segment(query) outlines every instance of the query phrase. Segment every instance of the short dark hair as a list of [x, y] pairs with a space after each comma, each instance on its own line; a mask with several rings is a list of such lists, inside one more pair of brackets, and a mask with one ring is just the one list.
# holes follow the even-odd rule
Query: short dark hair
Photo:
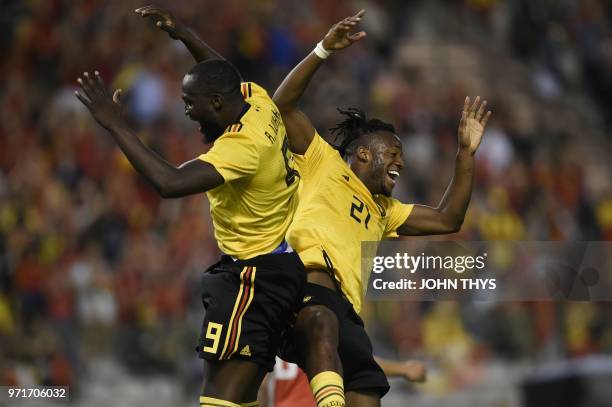
[[194, 77], [196, 85], [201, 92], [210, 93], [217, 93], [225, 95], [230, 95], [240, 92], [240, 84], [242, 80], [240, 73], [229, 61], [222, 59], [210, 59], [199, 63], [192, 67], [188, 74]]
[[343, 158], [353, 155], [361, 137], [367, 135], [380, 131], [387, 131], [392, 133], [396, 133], [394, 126], [391, 124], [375, 118], [367, 119], [366, 114], [362, 111], [356, 108], [349, 108], [345, 110], [338, 108], [338, 112], [348, 117], [333, 128], [330, 128], [331, 133], [335, 135], [336, 139], [341, 138], [341, 141], [339, 145], [334, 146], [340, 153]]

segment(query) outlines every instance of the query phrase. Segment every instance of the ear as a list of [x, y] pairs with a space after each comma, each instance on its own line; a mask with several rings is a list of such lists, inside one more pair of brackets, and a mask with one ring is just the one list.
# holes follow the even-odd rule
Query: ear
[[217, 111], [221, 110], [222, 106], [222, 96], [218, 94], [213, 94], [211, 97], [211, 102], [213, 109], [217, 110]]
[[357, 159], [365, 163], [369, 162], [371, 158], [371, 155], [370, 150], [363, 146], [359, 146], [357, 149], [356, 154]]

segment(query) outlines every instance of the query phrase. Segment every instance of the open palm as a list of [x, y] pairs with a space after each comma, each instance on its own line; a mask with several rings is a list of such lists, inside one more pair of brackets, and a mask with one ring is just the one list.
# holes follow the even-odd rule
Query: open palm
[[353, 16], [348, 17], [339, 22], [332, 27], [323, 40], [323, 46], [325, 49], [330, 51], [343, 49], [360, 40], [366, 36], [366, 32], [362, 31], [352, 34], [349, 32], [361, 21], [362, 17], [365, 13], [365, 10], [362, 10]]
[[470, 153], [474, 154], [481, 142], [485, 127], [491, 115], [491, 110], [484, 114], [487, 101], [485, 100], [480, 103], [480, 98], [478, 95], [472, 105], [470, 105], [470, 98], [466, 97], [463, 108], [462, 115], [459, 127], [459, 147], [467, 149]]

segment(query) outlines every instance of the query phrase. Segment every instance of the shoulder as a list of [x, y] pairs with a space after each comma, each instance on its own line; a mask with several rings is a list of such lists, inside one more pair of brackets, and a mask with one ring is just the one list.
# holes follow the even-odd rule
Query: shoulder
[[241, 92], [245, 100], [252, 99], [263, 99], [272, 102], [272, 100], [265, 88], [258, 84], [254, 82], [241, 82]]
[[231, 126], [225, 130], [231, 132], [246, 133], [252, 136], [254, 142], [269, 147], [282, 143], [285, 132], [282, 117], [278, 109], [264, 88], [252, 82], [245, 82], [241, 84], [241, 90], [249, 107], [238, 123]]
[[297, 156], [300, 156], [308, 159], [314, 155], [324, 155], [327, 157], [333, 157], [338, 159], [344, 161], [340, 155], [339, 151], [331, 144], [327, 141], [320, 135], [316, 129], [314, 131], [314, 135], [311, 141], [303, 155], [294, 154]]
[[242, 121], [229, 125], [221, 136], [215, 140], [210, 150], [225, 149], [235, 147], [239, 145], [243, 145], [252, 148], [257, 147], [258, 144], [256, 134], [253, 130], [249, 131], [248, 126]]
[[257, 145], [266, 143], [267, 139], [265, 133], [265, 126], [263, 118], [268, 115], [262, 115], [262, 109], [259, 105], [247, 102], [246, 110], [239, 119], [239, 120], [226, 127], [223, 133], [214, 143], [225, 143], [229, 141], [240, 141]]
[[392, 197], [388, 197], [383, 195], [375, 195], [375, 201], [381, 210], [382, 216], [383, 218], [392, 212], [395, 211], [405, 205], [400, 201]]

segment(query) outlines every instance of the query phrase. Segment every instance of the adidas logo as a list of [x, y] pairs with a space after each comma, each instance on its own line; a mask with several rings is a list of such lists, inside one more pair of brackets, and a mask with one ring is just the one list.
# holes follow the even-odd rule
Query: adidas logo
[[245, 345], [240, 352], [240, 355], [245, 356], [249, 356], [250, 358], [251, 354], [249, 345]]
[[350, 176], [344, 175], [343, 176], [346, 181], [349, 181], [350, 178], [348, 177]]

